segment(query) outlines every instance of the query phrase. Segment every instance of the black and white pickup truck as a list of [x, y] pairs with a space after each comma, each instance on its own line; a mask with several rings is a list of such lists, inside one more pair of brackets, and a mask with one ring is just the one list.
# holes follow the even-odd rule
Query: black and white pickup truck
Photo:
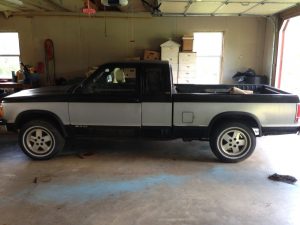
[[[11, 95], [4, 98], [1, 105], [2, 113], [1, 125], [6, 126], [8, 130], [19, 131], [19, 143], [25, 154], [34, 159], [49, 159], [63, 149], [66, 138], [79, 136], [112, 137], [143, 137], [163, 139], [205, 140], [209, 141], [212, 151], [223, 162], [237, 162], [245, 159], [251, 155], [256, 145], [256, 137], [267, 135], [295, 133], [299, 132], [300, 126], [298, 122], [300, 111], [299, 99], [297, 95], [290, 94], [266, 85], [173, 85], [171, 68], [168, 62], [158, 61], [154, 62], [144, 61], [109, 63], [101, 66], [88, 78], [78, 85], [71, 86], [49, 87], [22, 91]], [[243, 90], [252, 90], [254, 94], [231, 94], [228, 90], [234, 86]]]

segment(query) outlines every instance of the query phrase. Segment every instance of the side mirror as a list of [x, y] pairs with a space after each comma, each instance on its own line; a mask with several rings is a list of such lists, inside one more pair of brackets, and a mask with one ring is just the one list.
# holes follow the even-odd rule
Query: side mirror
[[83, 89], [84, 89], [84, 85], [82, 81], [77, 87], [76, 86], [73, 92], [74, 93], [82, 93]]

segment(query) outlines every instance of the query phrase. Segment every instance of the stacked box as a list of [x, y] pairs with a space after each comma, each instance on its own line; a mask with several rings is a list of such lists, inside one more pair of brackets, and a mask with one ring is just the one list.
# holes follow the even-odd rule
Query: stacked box
[[160, 60], [160, 53], [156, 51], [145, 50], [144, 53], [144, 60]]
[[183, 42], [182, 51], [193, 51], [193, 36], [186, 36], [182, 37]]

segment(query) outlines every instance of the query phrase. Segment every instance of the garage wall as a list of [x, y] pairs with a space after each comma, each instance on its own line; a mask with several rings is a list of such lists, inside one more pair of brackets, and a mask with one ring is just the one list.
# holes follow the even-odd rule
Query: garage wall
[[[275, 27], [274, 22], [273, 22], [271, 17], [267, 19], [265, 33], [265, 44], [264, 49], [263, 68], [263, 74], [267, 75], [270, 77], [271, 77], [273, 65], [273, 53], [274, 49]], [[271, 81], [271, 78], [268, 80]]]
[[177, 41], [185, 34], [192, 34], [193, 32], [208, 31], [224, 31], [224, 39], [223, 83], [231, 83], [231, 76], [238, 71], [243, 71], [248, 68], [252, 68], [256, 70], [259, 75], [268, 71], [263, 63], [269, 59], [263, 55], [266, 53], [265, 42], [265, 37], [267, 20], [263, 18], [249, 17], [174, 17], [136, 18], [99, 18], [77, 17], [40, 17], [36, 16], [31, 18], [25, 17], [15, 17], [8, 19], [0, 18], [0, 31], [18, 31], [20, 35], [21, 58], [24, 63], [34, 65], [38, 62], [44, 60], [43, 43], [44, 39], [51, 38], [54, 42], [55, 46], [56, 66], [57, 76], [63, 76], [67, 78], [78, 76], [88, 69], [89, 66], [98, 65], [105, 62], [113, 60], [120, 60], [127, 57], [142, 56], [144, 49], [160, 50], [159, 45], [170, 38]]

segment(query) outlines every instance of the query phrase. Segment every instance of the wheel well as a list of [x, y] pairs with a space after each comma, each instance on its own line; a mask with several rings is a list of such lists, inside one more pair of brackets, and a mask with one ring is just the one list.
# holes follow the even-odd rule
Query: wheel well
[[261, 126], [259, 122], [255, 117], [250, 114], [234, 113], [227, 113], [222, 115], [217, 116], [210, 122], [209, 129], [209, 136], [214, 129], [215, 131], [215, 127], [227, 122], [239, 122], [244, 124], [250, 127], [251, 128], [257, 128], [259, 129], [259, 133], [261, 136]]
[[63, 136], [67, 136], [66, 130], [64, 128], [63, 124], [59, 118], [58, 117], [58, 116], [52, 113], [47, 111], [37, 110], [32, 111], [30, 110], [31, 111], [26, 111], [21, 113], [17, 118], [15, 124], [16, 128], [19, 129], [25, 124], [31, 121], [36, 120], [42, 120], [50, 123], [54, 126], [60, 131]]

